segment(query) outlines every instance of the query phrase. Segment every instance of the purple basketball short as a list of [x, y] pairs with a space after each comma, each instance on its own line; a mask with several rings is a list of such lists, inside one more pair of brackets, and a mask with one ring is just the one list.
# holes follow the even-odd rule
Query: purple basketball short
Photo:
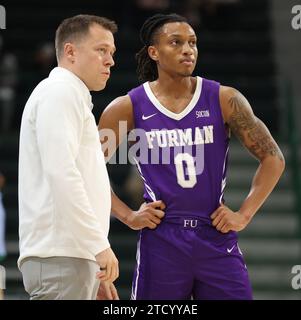
[[146, 228], [140, 232], [137, 248], [137, 263], [134, 274], [131, 299], [156, 300], [164, 299], [181, 300], [191, 299], [204, 300], [208, 299], [213, 300], [238, 299], [252, 300], [252, 292], [247, 270], [241, 251], [238, 245], [236, 232], [230, 232], [224, 235], [206, 222], [193, 218], [175, 218], [162, 221], [160, 225], [154, 230]]

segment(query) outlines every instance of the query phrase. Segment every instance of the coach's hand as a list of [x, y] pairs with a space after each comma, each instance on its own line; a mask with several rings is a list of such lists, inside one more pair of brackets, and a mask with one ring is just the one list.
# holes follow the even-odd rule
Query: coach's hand
[[215, 210], [211, 216], [212, 221], [212, 225], [219, 231], [223, 233], [227, 233], [230, 231], [240, 231], [244, 229], [250, 221], [250, 220], [240, 213], [239, 211], [237, 212], [232, 211], [231, 209], [224, 205], [222, 205], [216, 210]]
[[109, 248], [105, 250], [96, 255], [96, 261], [100, 267], [100, 271], [96, 273], [96, 277], [102, 281], [106, 281], [113, 282], [118, 278], [119, 274], [119, 270], [118, 261], [114, 253], [111, 248]]
[[112, 282], [104, 281], [100, 281], [100, 283], [97, 295], [96, 300], [119, 300], [119, 298], [117, 290], [115, 286]]
[[132, 229], [135, 230], [139, 230], [143, 228], [147, 227], [154, 230], [161, 221], [165, 214], [163, 210], [166, 208], [165, 204], [160, 200], [152, 202], [148, 203], [143, 203], [139, 209], [138, 211], [132, 211], [132, 212], [127, 218], [126, 224]]

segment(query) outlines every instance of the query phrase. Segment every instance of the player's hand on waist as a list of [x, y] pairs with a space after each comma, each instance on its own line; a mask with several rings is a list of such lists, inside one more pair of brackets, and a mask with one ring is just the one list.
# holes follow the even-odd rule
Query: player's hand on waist
[[225, 205], [222, 205], [218, 208], [211, 214], [212, 224], [217, 230], [223, 233], [227, 233], [230, 231], [240, 231], [244, 229], [250, 221], [249, 219], [248, 219], [238, 211], [237, 213], [233, 211]]
[[117, 290], [114, 284], [114, 283], [107, 281], [100, 281], [100, 285], [99, 286], [97, 295], [96, 300], [119, 300], [119, 298]]
[[119, 270], [118, 261], [114, 253], [111, 248], [109, 248], [105, 250], [96, 255], [96, 261], [100, 267], [100, 271], [96, 273], [96, 277], [102, 281], [106, 281], [113, 282], [119, 277]]
[[161, 219], [164, 217], [165, 213], [163, 210], [166, 208], [165, 204], [160, 200], [148, 203], [143, 203], [139, 209], [138, 211], [133, 211], [131, 215], [130, 214], [127, 220], [127, 225], [134, 230], [138, 230], [147, 227], [151, 229], [155, 229], [161, 222]]

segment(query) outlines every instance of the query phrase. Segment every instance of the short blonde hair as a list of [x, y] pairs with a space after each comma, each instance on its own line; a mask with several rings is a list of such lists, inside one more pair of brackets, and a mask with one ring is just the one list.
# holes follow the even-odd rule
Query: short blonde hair
[[66, 42], [78, 41], [80, 39], [84, 36], [88, 34], [90, 26], [94, 24], [97, 24], [101, 26], [105, 29], [110, 31], [114, 34], [117, 30], [117, 24], [113, 21], [106, 18], [93, 15], [88, 15], [80, 14], [82, 15], [77, 15], [66, 19], [62, 21], [62, 22], [59, 26], [56, 31], [55, 42], [56, 56], [58, 61], [62, 54], [64, 46]]

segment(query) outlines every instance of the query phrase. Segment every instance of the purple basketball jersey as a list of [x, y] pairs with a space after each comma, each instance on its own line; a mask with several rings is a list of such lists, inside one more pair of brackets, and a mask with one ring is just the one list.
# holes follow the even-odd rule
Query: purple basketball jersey
[[135, 128], [141, 129], [139, 140], [140, 146], [140, 154], [135, 157], [138, 169], [144, 182], [144, 197], [147, 202], [161, 200], [166, 204], [165, 218], [184, 217], [195, 217], [210, 220], [210, 216], [223, 201], [223, 195], [226, 182], [226, 177], [228, 146], [229, 141], [223, 120], [219, 99], [219, 90], [220, 86], [217, 82], [197, 77], [197, 83], [195, 92], [188, 106], [179, 114], [174, 113], [161, 105], [151, 90], [148, 82], [130, 91], [129, 95], [133, 105]]

